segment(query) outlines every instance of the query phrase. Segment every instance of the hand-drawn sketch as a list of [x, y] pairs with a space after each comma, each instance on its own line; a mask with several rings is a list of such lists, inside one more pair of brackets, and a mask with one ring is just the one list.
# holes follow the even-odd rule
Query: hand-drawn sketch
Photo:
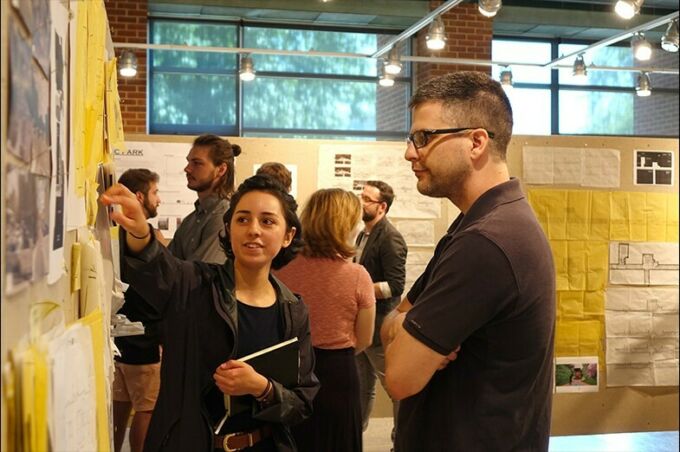
[[678, 271], [680, 268], [678, 256], [678, 243], [624, 242], [610, 242], [609, 271], [609, 280], [611, 284], [644, 285], [679, 285]]

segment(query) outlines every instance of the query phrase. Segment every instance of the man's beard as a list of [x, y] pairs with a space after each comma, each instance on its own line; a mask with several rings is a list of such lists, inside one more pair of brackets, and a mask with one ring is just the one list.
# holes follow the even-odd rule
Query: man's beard
[[201, 182], [195, 179], [194, 179], [193, 183], [195, 184], [192, 186], [190, 181], [187, 181], [187, 187], [191, 190], [198, 192], [204, 192], [211, 189], [213, 185], [214, 181], [215, 180], [204, 181], [206, 182]]
[[147, 214], [147, 219], [153, 218], [157, 216], [157, 206], [152, 205], [146, 198], [143, 206]]
[[369, 211], [363, 210], [362, 215], [362, 221], [367, 222], [369, 222], [375, 219], [377, 215], [378, 214], [367, 212]]

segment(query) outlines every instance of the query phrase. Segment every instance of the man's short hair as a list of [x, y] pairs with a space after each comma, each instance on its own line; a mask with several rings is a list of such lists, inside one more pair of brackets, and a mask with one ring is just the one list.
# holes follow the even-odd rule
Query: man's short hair
[[380, 202], [385, 202], [387, 207], [385, 213], [388, 213], [395, 197], [392, 187], [386, 183], [382, 181], [376, 180], [370, 180], [365, 183], [365, 185], [374, 187], [378, 189], [380, 193]]
[[448, 122], [453, 122], [452, 127], [480, 127], [494, 133], [494, 138], [490, 140], [491, 148], [500, 159], [505, 161], [508, 144], [512, 135], [513, 119], [511, 104], [500, 83], [481, 72], [471, 71], [461, 71], [446, 74], [430, 80], [419, 87], [411, 99], [408, 107], [413, 109], [427, 102], [442, 102], [447, 117], [442, 118]]
[[135, 169], [128, 169], [119, 177], [118, 182], [125, 186], [133, 193], [141, 192], [147, 197], [151, 184], [152, 183], [159, 183], [159, 175], [156, 173], [144, 168], [137, 168]]
[[268, 175], [279, 181], [286, 190], [290, 192], [292, 183], [292, 177], [291, 173], [286, 166], [281, 163], [277, 162], [266, 162], [259, 167], [256, 172], [257, 175]]

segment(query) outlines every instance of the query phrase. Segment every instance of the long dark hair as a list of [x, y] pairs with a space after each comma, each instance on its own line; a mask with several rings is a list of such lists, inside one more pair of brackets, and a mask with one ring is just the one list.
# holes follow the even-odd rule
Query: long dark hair
[[295, 200], [278, 181], [268, 175], [255, 175], [245, 180], [232, 195], [229, 208], [223, 217], [225, 228], [224, 232], [220, 234], [220, 243], [228, 258], [233, 259], [234, 257], [229, 234], [229, 226], [236, 208], [241, 198], [247, 193], [255, 191], [265, 192], [274, 196], [278, 199], [281, 205], [286, 223], [287, 231], [294, 227], [296, 231], [292, 240], [289, 246], [281, 249], [272, 261], [272, 269], [279, 269], [294, 259], [303, 244], [302, 235], [302, 227], [296, 212], [298, 207]]

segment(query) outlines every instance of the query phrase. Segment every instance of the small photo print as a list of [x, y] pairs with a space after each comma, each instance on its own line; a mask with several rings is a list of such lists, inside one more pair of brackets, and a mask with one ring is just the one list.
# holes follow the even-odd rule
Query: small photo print
[[336, 166], [335, 169], [335, 177], [351, 177], [351, 167], [340, 167]]
[[169, 218], [167, 217], [159, 217], [158, 220], [158, 228], [161, 230], [165, 230], [165, 231], [169, 230]]
[[352, 158], [351, 154], [335, 154], [335, 164], [338, 165], [351, 165], [352, 161], [351, 163]]
[[561, 357], [555, 359], [555, 388], [557, 393], [580, 392], [597, 392], [599, 389], [599, 383], [598, 357], [593, 356], [589, 357]]

